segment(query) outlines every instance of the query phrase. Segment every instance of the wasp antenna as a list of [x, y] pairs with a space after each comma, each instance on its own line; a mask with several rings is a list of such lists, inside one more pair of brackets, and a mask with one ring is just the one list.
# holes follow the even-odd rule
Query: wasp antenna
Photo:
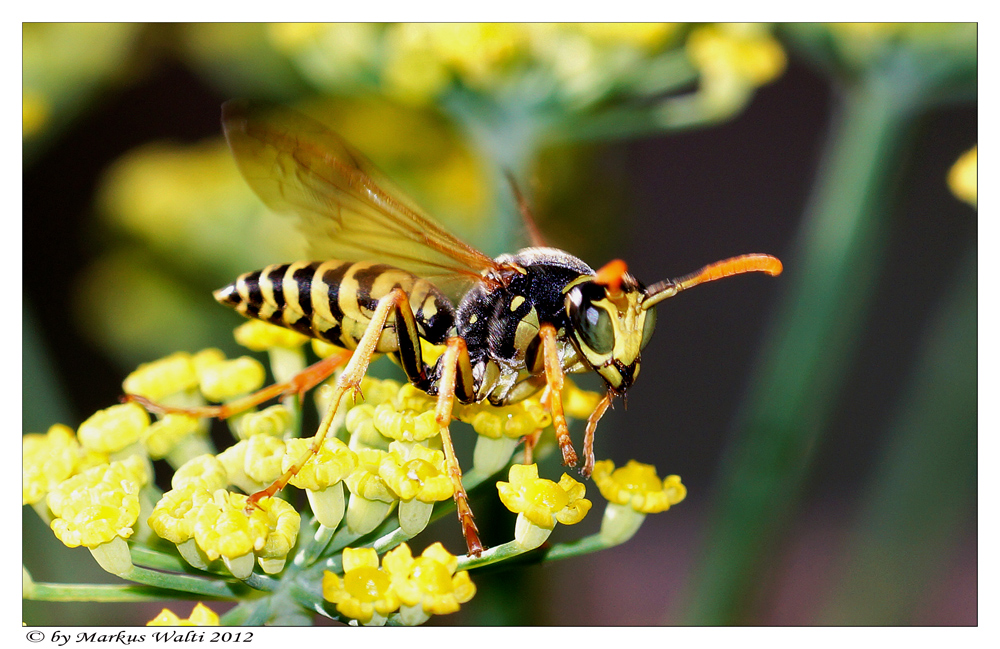
[[677, 279], [663, 281], [647, 287], [642, 305], [644, 310], [682, 291], [697, 285], [735, 275], [753, 272], [763, 272], [772, 276], [778, 276], [782, 271], [783, 267], [781, 261], [771, 255], [754, 253], [743, 255], [716, 262], [708, 265], [695, 272]]
[[531, 211], [529, 202], [520, 190], [515, 177], [508, 169], [503, 171], [510, 185], [523, 221], [528, 234], [531, 245], [537, 247], [545, 247], [547, 244], [536, 224], [535, 220]]

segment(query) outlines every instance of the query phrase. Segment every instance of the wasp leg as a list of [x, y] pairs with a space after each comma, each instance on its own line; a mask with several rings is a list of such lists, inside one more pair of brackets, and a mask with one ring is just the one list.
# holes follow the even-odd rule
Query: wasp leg
[[542, 341], [545, 374], [548, 385], [549, 406], [552, 413], [554, 428], [563, 458], [563, 464], [569, 466], [575, 466], [577, 462], [577, 456], [570, 437], [568, 427], [562, 407], [561, 394], [564, 384], [564, 377], [558, 354], [555, 328], [547, 323], [540, 326], [539, 335]]
[[404, 292], [397, 288], [379, 300], [370, 321], [363, 334], [346, 367], [334, 384], [334, 390], [328, 407], [307, 452], [265, 490], [252, 494], [248, 499], [246, 507], [249, 512], [263, 498], [273, 496], [285, 486], [319, 450], [328, 434], [342, 398], [350, 391], [357, 397], [361, 392], [361, 382], [375, 353], [381, 335], [391, 312], [410, 311], [409, 302]]
[[436, 420], [440, 428], [440, 434], [447, 467], [453, 484], [456, 507], [470, 556], [480, 556], [484, 548], [479, 538], [473, 515], [462, 480], [462, 472], [456, 456], [450, 435], [449, 425], [457, 389], [461, 389], [463, 398], [470, 398], [472, 393], [471, 368], [465, 340], [457, 336], [447, 339], [447, 346], [441, 361], [442, 366], [436, 410]]
[[542, 433], [542, 428], [532, 433], [524, 436], [524, 464], [533, 464], [533, 450], [537, 443]]
[[584, 440], [584, 451], [585, 461], [581, 473], [585, 478], [589, 478], [592, 473], [595, 461], [593, 446], [596, 428], [598, 423], [612, 402], [613, 396], [609, 390], [605, 395], [598, 403], [594, 410], [588, 418]]
[[221, 405], [186, 408], [160, 405], [140, 395], [126, 394], [121, 398], [123, 402], [133, 401], [141, 405], [149, 411], [158, 414], [183, 414], [200, 418], [212, 418], [225, 419], [261, 404], [273, 398], [295, 395], [302, 397], [305, 393], [323, 382], [350, 359], [352, 353], [348, 350], [341, 350], [306, 368], [286, 382], [273, 384], [246, 396]]

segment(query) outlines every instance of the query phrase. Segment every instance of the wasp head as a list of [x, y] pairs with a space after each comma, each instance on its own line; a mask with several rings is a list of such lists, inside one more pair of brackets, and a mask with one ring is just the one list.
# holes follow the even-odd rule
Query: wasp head
[[623, 396], [639, 374], [641, 351], [649, 341], [655, 325], [655, 310], [642, 305], [646, 295], [640, 283], [627, 272], [624, 262], [615, 260], [598, 271], [596, 275], [570, 285], [566, 292], [566, 309], [570, 324], [570, 336], [581, 356], [605, 381], [614, 394]]

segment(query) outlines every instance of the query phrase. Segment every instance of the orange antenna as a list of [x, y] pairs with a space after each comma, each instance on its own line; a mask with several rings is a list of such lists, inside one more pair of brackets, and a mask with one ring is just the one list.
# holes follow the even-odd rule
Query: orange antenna
[[627, 265], [622, 259], [616, 259], [609, 262], [596, 272], [594, 282], [608, 287], [610, 295], [616, 295], [620, 293], [620, 287], [623, 279], [627, 271]]
[[673, 296], [682, 291], [697, 285], [735, 275], [753, 272], [763, 272], [772, 276], [778, 276], [782, 271], [783, 267], [781, 261], [771, 255], [763, 254], [748, 254], [731, 258], [710, 264], [695, 272], [677, 279], [663, 281], [647, 287], [642, 305], [643, 311], [663, 300]]

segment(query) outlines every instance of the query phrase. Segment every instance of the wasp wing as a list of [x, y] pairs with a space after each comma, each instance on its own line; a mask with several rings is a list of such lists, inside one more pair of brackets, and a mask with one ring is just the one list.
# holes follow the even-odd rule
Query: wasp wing
[[497, 268], [497, 264], [485, 254], [458, 239], [418, 207], [363, 155], [319, 122], [287, 108], [253, 106], [240, 99], [223, 104], [223, 130], [243, 177], [268, 207], [277, 212], [297, 214], [314, 258], [353, 261], [377, 261], [399, 267], [456, 292], [463, 286], [481, 279], [483, 271]]

